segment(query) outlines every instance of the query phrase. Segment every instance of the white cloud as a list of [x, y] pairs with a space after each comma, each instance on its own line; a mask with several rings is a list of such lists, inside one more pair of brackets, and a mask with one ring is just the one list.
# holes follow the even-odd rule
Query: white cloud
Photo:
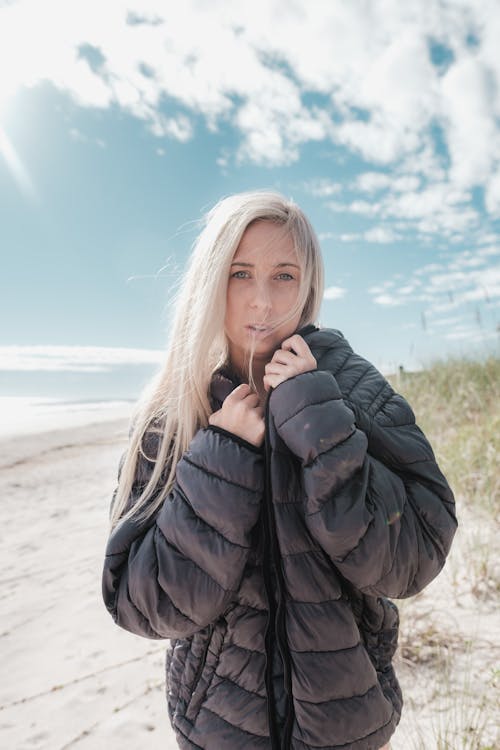
[[156, 136], [170, 136], [181, 142], [187, 142], [192, 138], [194, 129], [190, 120], [184, 115], [180, 115], [176, 117], [169, 118], [159, 114], [152, 119], [151, 130]]
[[331, 286], [326, 288], [324, 292], [324, 300], [331, 300], [340, 299], [345, 296], [347, 290], [344, 288], [336, 286]]
[[473, 343], [477, 343], [479, 342], [483, 343], [488, 340], [493, 340], [497, 338], [498, 334], [494, 331], [485, 331], [472, 326], [464, 326], [462, 327], [458, 327], [453, 330], [443, 334], [443, 338], [450, 340], [458, 340], [469, 341]]
[[392, 173], [378, 172], [365, 172], [360, 174], [352, 181], [351, 186], [352, 189], [370, 193], [389, 189], [395, 192], [401, 192], [416, 191], [420, 186], [421, 181], [419, 177], [413, 174], [409, 174], [398, 176]]
[[425, 315], [435, 316], [447, 311], [456, 310], [468, 304], [486, 304], [493, 307], [500, 298], [500, 265], [486, 265], [489, 255], [485, 254], [481, 256], [478, 251], [465, 250], [452, 255], [448, 263], [431, 263], [415, 269], [405, 276], [405, 283], [401, 284], [396, 278], [397, 274], [381, 283], [368, 288], [368, 293], [372, 295], [374, 303], [383, 306], [394, 306], [413, 303], [424, 303]]
[[383, 226], [375, 226], [364, 232], [346, 233], [341, 233], [339, 236], [339, 240], [344, 243], [359, 242], [381, 244], [391, 244], [403, 238], [389, 226]]
[[[357, 198], [349, 203], [343, 203], [339, 201], [331, 201], [326, 205], [336, 213], [350, 213], [374, 219], [398, 220], [397, 227], [401, 230], [416, 230], [424, 234], [438, 233], [452, 240], [462, 232], [471, 232], [480, 227], [481, 216], [470, 204], [471, 197], [470, 193], [453, 187], [448, 183], [440, 182], [428, 185], [420, 190], [409, 189], [405, 192], [387, 191], [377, 196], [377, 200], [370, 201]], [[370, 176], [366, 183], [371, 193], [376, 182], [382, 190], [382, 180], [375, 180]], [[362, 178], [358, 184], [364, 183]]]
[[391, 183], [391, 177], [389, 174], [381, 172], [366, 172], [357, 176], [353, 183], [353, 188], [361, 191], [370, 193], [389, 188]]
[[[269, 0], [202, 3], [192, 0], [174, 6], [158, 0], [70, 3], [65, 0], [23, 0], [0, 8], [0, 69], [5, 73], [0, 104], [1, 108], [19, 85], [33, 86], [45, 80], [69, 94], [81, 107], [106, 108], [117, 106], [145, 122], [154, 135], [186, 142], [194, 136], [194, 118], [201, 118], [213, 133], [229, 123], [238, 131], [241, 139], [230, 158], [268, 166], [291, 163], [300, 158], [301, 144], [325, 139], [393, 172], [390, 176], [370, 171], [357, 179], [358, 190], [369, 193], [387, 189], [390, 199], [370, 208], [367, 201], [352, 201], [345, 210], [379, 218], [402, 218], [423, 233], [442, 232], [452, 240], [477, 225], [477, 213], [470, 205], [470, 190], [476, 185], [484, 186], [486, 210], [496, 218], [500, 211], [500, 55], [500, 8], [496, 0], [460, 0], [399, 3], [394, 0], [316, 2]], [[445, 67], [433, 64], [428, 48], [431, 39], [449, 49], [451, 62]], [[336, 192], [334, 181], [311, 188], [322, 198]], [[473, 49], [465, 42], [472, 30], [478, 42]], [[435, 146], [438, 132], [445, 151]]]
[[486, 182], [485, 193], [485, 204], [488, 211], [494, 218], [500, 218], [500, 165], [499, 165], [496, 172], [489, 177]]
[[327, 178], [316, 178], [316, 179], [305, 182], [303, 188], [312, 195], [318, 197], [328, 197], [337, 194], [343, 190], [343, 183], [335, 182]]
[[491, 69], [477, 56], [465, 55], [451, 67], [441, 81], [441, 107], [444, 121], [447, 126], [447, 139], [451, 162], [450, 169], [450, 178], [453, 184], [465, 189], [476, 184], [485, 184], [500, 159], [500, 144], [494, 110], [491, 106], [491, 97], [495, 95], [493, 78]]
[[484, 247], [481, 247], [475, 250], [475, 254], [481, 257], [485, 257], [487, 258], [491, 256], [500, 255], [500, 244], [492, 245]]
[[463, 318], [463, 316], [453, 316], [451, 317], [441, 318], [433, 320], [433, 326], [450, 326], [459, 323]]
[[369, 287], [367, 291], [371, 294], [379, 294], [385, 292], [389, 288], [393, 287], [396, 283], [393, 279], [388, 279], [377, 285], [373, 285]]
[[380, 294], [374, 297], [373, 300], [374, 303], [383, 306], [396, 306], [404, 304], [404, 300], [396, 296], [385, 293], [384, 294]]
[[364, 216], [375, 217], [382, 213], [382, 203], [373, 203], [362, 200], [355, 200], [348, 204], [343, 204], [337, 201], [332, 201], [327, 204], [334, 212], [341, 213], [348, 212]]
[[364, 240], [371, 243], [386, 244], [392, 243], [400, 239], [400, 236], [389, 227], [380, 226], [376, 226], [366, 231], [363, 235]]
[[59, 371], [100, 372], [109, 371], [117, 366], [157, 364], [161, 362], [165, 353], [160, 350], [136, 349], [130, 348], [87, 346], [13, 345], [0, 346], [0, 370], [19, 371]]
[[414, 274], [418, 276], [427, 274], [431, 272], [438, 271], [444, 269], [445, 267], [444, 265], [435, 263], [431, 263], [424, 266], [420, 268], [415, 269]]

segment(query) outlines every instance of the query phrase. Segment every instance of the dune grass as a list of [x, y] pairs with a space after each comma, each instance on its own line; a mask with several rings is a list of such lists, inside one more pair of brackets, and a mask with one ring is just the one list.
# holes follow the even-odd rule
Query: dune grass
[[452, 358], [431, 361], [425, 370], [418, 372], [403, 372], [388, 378], [395, 389], [409, 401], [415, 413], [417, 422], [429, 439], [434, 449], [438, 462], [452, 489], [469, 505], [483, 509], [495, 520], [500, 521], [500, 359], [490, 356], [483, 361]]
[[420, 372], [401, 372], [388, 378], [395, 390], [406, 398], [414, 410], [416, 421], [430, 441], [439, 465], [455, 494], [459, 527], [443, 572], [419, 595], [397, 602], [401, 618], [398, 658], [405, 704], [400, 732], [394, 739], [394, 747], [412, 750], [490, 750], [500, 747], [500, 728], [498, 716], [500, 672], [499, 616], [500, 590], [500, 374], [500, 359], [489, 356], [479, 361], [451, 357], [432, 361]]

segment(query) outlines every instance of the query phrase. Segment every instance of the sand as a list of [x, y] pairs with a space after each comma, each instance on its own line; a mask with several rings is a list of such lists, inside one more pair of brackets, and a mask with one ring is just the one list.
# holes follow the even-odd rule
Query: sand
[[[167, 641], [147, 640], [118, 628], [104, 607], [101, 595], [101, 570], [107, 534], [108, 507], [115, 484], [119, 457], [126, 444], [127, 420], [117, 420], [0, 441], [1, 496], [3, 504], [1, 562], [2, 587], [0, 640], [3, 675], [0, 702], [0, 747], [21, 750], [76, 748], [80, 750], [149, 750], [178, 748], [168, 721], [165, 698], [164, 659]], [[498, 597], [480, 589], [481, 573], [471, 579], [470, 524], [484, 536], [486, 532], [477, 516], [466, 523], [443, 573], [419, 596], [401, 603], [402, 633], [395, 663], [406, 698], [402, 721], [391, 741], [392, 750], [436, 749], [439, 722], [450, 723], [454, 705], [463, 702], [466, 674], [471, 674], [474, 697], [466, 700], [465, 724], [478, 724], [471, 712], [483, 691], [487, 696], [483, 714], [487, 719], [487, 728], [470, 730], [494, 743], [496, 729], [492, 721], [498, 677]], [[449, 744], [450, 748], [488, 746], [471, 744]], [[479, 585], [479, 592], [471, 593], [472, 582]]]

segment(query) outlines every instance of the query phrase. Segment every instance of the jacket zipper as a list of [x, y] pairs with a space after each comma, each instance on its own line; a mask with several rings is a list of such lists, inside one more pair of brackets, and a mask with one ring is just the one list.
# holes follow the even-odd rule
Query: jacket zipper
[[[280, 560], [279, 546], [277, 541], [272, 502], [271, 455], [269, 428], [269, 400], [271, 389], [266, 400], [265, 409], [265, 454], [266, 458], [264, 500], [265, 509], [264, 530], [265, 543], [264, 576], [270, 607], [269, 617], [266, 632], [266, 653], [271, 653], [272, 629], [276, 632], [276, 644], [282, 657], [284, 676], [284, 687], [286, 695], [285, 706], [285, 720], [282, 743], [280, 748], [273, 709], [274, 703], [274, 695], [272, 689], [272, 659], [267, 658], [266, 671], [266, 685], [268, 693], [268, 711], [272, 750], [289, 750], [294, 717], [290, 660], [287, 645], [285, 622], [285, 608], [283, 599], [284, 583]], [[269, 557], [274, 566], [277, 578], [278, 604], [275, 604], [269, 567], [266, 563], [266, 550], [269, 550]]]

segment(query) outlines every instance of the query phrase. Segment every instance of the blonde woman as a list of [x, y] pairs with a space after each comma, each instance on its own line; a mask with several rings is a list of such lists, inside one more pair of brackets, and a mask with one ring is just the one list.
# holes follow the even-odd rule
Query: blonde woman
[[296, 204], [274, 191], [253, 191], [225, 197], [207, 213], [204, 227], [196, 241], [178, 296], [164, 363], [139, 400], [130, 429], [129, 444], [120, 462], [102, 578], [104, 602], [118, 626], [148, 639], [170, 639], [166, 654], [166, 694], [169, 717], [180, 748], [212, 750], [376, 750], [387, 747], [401, 716], [402, 694], [392, 663], [398, 636], [398, 609], [391, 599], [414, 596], [442, 570], [457, 527], [454, 496], [410, 407], [371, 363], [354, 352], [340, 331], [316, 326], [323, 293], [323, 265], [317, 237], [308, 219]]

